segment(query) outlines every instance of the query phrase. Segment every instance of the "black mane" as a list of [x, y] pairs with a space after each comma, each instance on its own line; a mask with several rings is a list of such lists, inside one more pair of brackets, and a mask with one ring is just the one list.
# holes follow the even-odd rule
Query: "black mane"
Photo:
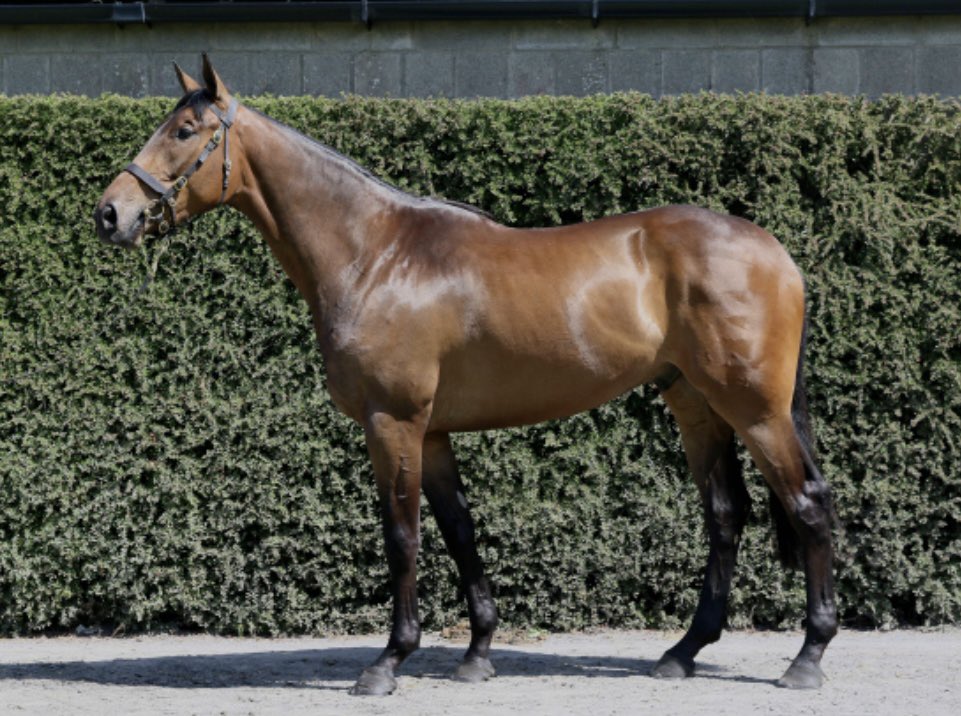
[[[432, 201], [468, 211], [491, 220], [496, 220], [492, 213], [468, 203], [434, 196], [426, 197], [412, 195], [378, 176], [365, 167], [349, 157], [314, 138], [255, 109], [247, 107], [269, 122], [279, 126], [299, 136], [322, 151], [348, 165], [364, 177], [389, 190], [403, 195], [410, 199], [421, 201]], [[186, 96], [180, 103], [186, 103], [188, 98]]]

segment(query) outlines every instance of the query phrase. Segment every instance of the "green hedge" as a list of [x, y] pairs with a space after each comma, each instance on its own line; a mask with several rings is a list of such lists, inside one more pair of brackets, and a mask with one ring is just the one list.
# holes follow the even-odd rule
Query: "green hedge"
[[[134, 629], [175, 625], [227, 633], [307, 633], [385, 628], [388, 593], [375, 500], [361, 432], [332, 409], [306, 309], [250, 224], [235, 212], [217, 211], [178, 235], [148, 290], [137, 294], [146, 272], [143, 256], [98, 245], [90, 218], [96, 199], [171, 107], [167, 99], [0, 98], [0, 632], [8, 634], [94, 623]], [[513, 225], [549, 225], [670, 203], [692, 203], [745, 216], [779, 236], [807, 275], [811, 319], [809, 385], [824, 473], [834, 487], [839, 518], [837, 576], [842, 619], [860, 625], [959, 623], [961, 617], [961, 111], [953, 102], [892, 97], [875, 102], [840, 97], [694, 96], [656, 101], [638, 94], [584, 99], [539, 98], [513, 102], [250, 99], [249, 104], [329, 144], [407, 190], [473, 202]], [[476, 511], [482, 550], [504, 620], [515, 627], [677, 626], [693, 612], [706, 551], [700, 510], [671, 418], [652, 389], [643, 389], [566, 422], [454, 438]], [[795, 625], [803, 614], [802, 578], [776, 564], [761, 478], [749, 473], [755, 511], [745, 537], [733, 598], [733, 625]], [[437, 529], [426, 519], [420, 573], [425, 625], [434, 629], [465, 618]]]

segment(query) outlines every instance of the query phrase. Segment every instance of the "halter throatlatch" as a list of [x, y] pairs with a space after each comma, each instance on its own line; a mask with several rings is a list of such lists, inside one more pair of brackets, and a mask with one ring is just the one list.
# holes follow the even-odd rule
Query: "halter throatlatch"
[[225, 114], [212, 104], [209, 107], [222, 124], [215, 132], [191, 167], [190, 167], [168, 187], [147, 171], [135, 163], [130, 164], [124, 169], [161, 196], [149, 203], [144, 211], [145, 223], [156, 225], [158, 234], [163, 236], [176, 227], [176, 203], [179, 193], [184, 189], [192, 175], [200, 168], [219, 145], [223, 142], [224, 152], [222, 192], [218, 204], [222, 204], [226, 197], [232, 165], [229, 153], [229, 130], [235, 119], [239, 105], [236, 99], [232, 99]]

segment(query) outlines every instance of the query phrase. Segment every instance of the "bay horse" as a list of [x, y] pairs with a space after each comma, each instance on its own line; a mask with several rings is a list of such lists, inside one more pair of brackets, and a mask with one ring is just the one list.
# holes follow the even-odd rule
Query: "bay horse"
[[328, 374], [330, 395], [339, 409], [362, 426], [378, 492], [393, 599], [392, 627], [386, 648], [353, 685], [354, 694], [388, 694], [396, 688], [395, 670], [420, 644], [415, 567], [420, 528], [419, 495], [423, 489], [456, 566], [466, 595], [472, 639], [454, 678], [476, 683], [494, 675], [488, 652], [498, 616], [475, 544], [474, 527], [448, 434], [535, 423], [590, 409], [647, 382], [654, 382], [677, 420], [688, 463], [703, 502], [711, 550], [692, 626], [652, 669], [655, 677], [692, 676], [696, 653], [721, 636], [738, 544], [750, 505], [734, 444], [739, 435], [768, 484], [782, 557], [804, 564], [807, 612], [804, 646], [777, 684], [797, 688], [816, 688], [824, 681], [819, 661], [837, 626], [832, 570], [832, 499], [812, 453], [803, 377], [805, 290], [800, 272], [775, 237], [748, 221], [692, 207], [670, 206], [547, 230], [503, 227], [477, 210], [441, 200], [413, 197], [377, 179], [346, 157], [236, 102], [204, 54], [202, 85], [175, 66], [184, 95], [134, 160], [107, 188], [95, 210], [96, 231], [105, 242], [130, 247], [222, 204], [234, 207], [255, 223], [309, 308]]

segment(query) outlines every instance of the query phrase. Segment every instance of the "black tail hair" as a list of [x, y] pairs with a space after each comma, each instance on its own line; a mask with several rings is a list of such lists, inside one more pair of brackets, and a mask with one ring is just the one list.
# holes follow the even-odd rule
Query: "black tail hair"
[[[831, 504], [830, 491], [817, 465], [803, 370], [808, 328], [807, 315], [805, 310], [791, 410], [793, 424], [800, 448], [805, 472], [805, 481], [810, 484], [806, 492], [826, 502], [826, 506], [833, 520], [834, 513]], [[791, 523], [783, 505], [772, 490], [769, 495], [770, 510], [775, 529], [780, 560], [787, 568], [800, 568], [803, 563], [799, 536]]]

